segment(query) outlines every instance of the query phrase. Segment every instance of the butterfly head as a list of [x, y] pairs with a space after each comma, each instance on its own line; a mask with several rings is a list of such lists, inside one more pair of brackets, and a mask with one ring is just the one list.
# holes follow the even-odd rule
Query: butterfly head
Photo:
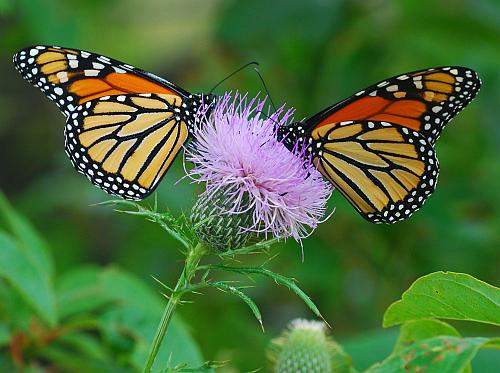
[[214, 107], [217, 101], [217, 96], [214, 94], [211, 93], [207, 94], [201, 94], [200, 96], [200, 100], [203, 105], [207, 106]]
[[297, 147], [302, 147], [305, 142], [308, 138], [305, 132], [304, 128], [304, 124], [301, 122], [294, 122], [289, 124], [278, 127], [277, 132], [277, 137], [278, 141], [282, 142], [289, 150], [293, 150]]

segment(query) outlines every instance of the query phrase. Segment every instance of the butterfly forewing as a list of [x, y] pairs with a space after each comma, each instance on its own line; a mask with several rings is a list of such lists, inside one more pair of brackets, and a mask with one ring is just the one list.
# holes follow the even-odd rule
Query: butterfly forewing
[[78, 105], [100, 97], [136, 93], [147, 93], [170, 94], [187, 97], [188, 93], [171, 83], [159, 77], [129, 65], [102, 55], [74, 49], [49, 46], [34, 46], [22, 50], [14, 55], [13, 61], [16, 68], [24, 78], [37, 87], [49, 98], [54, 101], [66, 116], [75, 109]]
[[315, 129], [311, 135], [314, 140], [313, 145], [316, 150], [314, 160], [320, 170], [342, 193], [365, 218], [374, 223], [393, 223], [408, 217], [421, 207], [425, 200], [435, 189], [439, 168], [433, 147], [426, 138], [416, 131], [408, 128], [386, 122], [370, 121], [348, 121], [324, 125]]
[[305, 122], [310, 129], [327, 124], [351, 120], [360, 120], [383, 121], [403, 126], [423, 134], [431, 144], [434, 144], [446, 124], [475, 97], [480, 87], [480, 81], [476, 72], [468, 68], [456, 66], [432, 68], [399, 75], [380, 82], [366, 89], [359, 92], [347, 99], [322, 111]]
[[188, 127], [184, 118], [179, 114], [183, 102], [178, 96], [166, 94], [130, 94], [132, 95], [106, 96], [80, 104], [67, 120], [65, 131], [66, 151], [77, 170], [86, 175], [92, 183], [109, 193], [128, 199], [143, 199], [154, 190], [166, 172], [188, 136]]

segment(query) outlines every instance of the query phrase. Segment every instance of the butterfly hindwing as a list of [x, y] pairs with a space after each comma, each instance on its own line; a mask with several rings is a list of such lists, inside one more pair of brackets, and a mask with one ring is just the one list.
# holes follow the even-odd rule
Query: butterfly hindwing
[[324, 110], [305, 121], [305, 126], [311, 129], [325, 124], [351, 120], [360, 120], [383, 121], [400, 125], [416, 131], [427, 137], [428, 141], [433, 145], [436, 141], [446, 124], [474, 98], [479, 90], [481, 82], [476, 72], [468, 68], [456, 66], [449, 66], [416, 71], [392, 77], [371, 86], [355, 94], [349, 98]]
[[188, 136], [188, 129], [185, 116], [181, 111], [183, 102], [178, 96], [165, 94], [128, 94], [130, 95], [107, 96], [85, 102], [77, 107], [67, 120], [65, 131], [65, 148], [73, 164], [77, 170], [87, 176], [92, 183], [109, 193], [128, 199], [143, 199], [153, 191], [166, 172]]
[[187, 97], [189, 94], [174, 84], [152, 74], [108, 57], [93, 53], [74, 49], [51, 46], [33, 46], [22, 50], [15, 54], [13, 58], [14, 65], [21, 75], [32, 84], [37, 87], [50, 99], [56, 103], [65, 116], [69, 115], [77, 106], [86, 102], [100, 97], [136, 93], [147, 93], [168, 94]]
[[342, 193], [365, 218], [374, 223], [393, 223], [408, 217], [418, 210], [435, 188], [439, 170], [439, 166], [433, 147], [425, 136], [414, 130], [387, 122], [371, 121], [346, 121], [319, 126], [311, 132], [314, 160], [318, 168]]

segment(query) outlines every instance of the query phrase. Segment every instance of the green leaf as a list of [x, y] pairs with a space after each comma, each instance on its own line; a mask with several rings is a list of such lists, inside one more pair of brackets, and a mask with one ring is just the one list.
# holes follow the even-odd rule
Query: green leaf
[[241, 299], [247, 304], [256, 318], [260, 324], [262, 329], [264, 330], [261, 314], [257, 306], [252, 299], [237, 288], [228, 284], [224, 282], [209, 282], [208, 285], [219, 289], [223, 291], [228, 292], [239, 297]]
[[485, 348], [492, 349], [496, 349], [500, 350], [500, 338], [493, 338], [482, 347]]
[[386, 373], [415, 372], [438, 373], [455, 373], [462, 372], [467, 365], [474, 357], [480, 348], [491, 340], [484, 338], [460, 338], [456, 337], [440, 336], [419, 341], [414, 344], [391, 355], [381, 363], [375, 364], [364, 373]]
[[60, 336], [58, 339], [58, 343], [65, 346], [70, 348], [73, 351], [77, 352], [79, 356], [86, 357], [93, 359], [101, 360], [105, 360], [109, 357], [106, 354], [101, 342], [100, 342], [96, 336], [85, 333], [69, 333], [69, 334]]
[[[417, 320], [405, 322], [400, 328], [400, 334], [394, 348], [395, 353], [413, 344], [417, 341], [438, 336], [452, 336], [461, 337], [460, 333], [452, 326], [442, 321], [434, 319], [423, 319], [421, 320]], [[471, 367], [468, 363], [463, 372], [463, 373], [467, 373], [471, 372]]]
[[461, 337], [460, 333], [452, 326], [442, 321], [433, 319], [424, 319], [420, 320], [417, 320], [405, 322], [400, 329], [400, 334], [394, 348], [394, 352], [397, 352], [420, 340], [438, 336], [450, 336]]
[[500, 289], [479, 280], [467, 274], [448, 272], [436, 272], [417, 279], [403, 295], [401, 300], [397, 301], [389, 306], [384, 315], [383, 326], [387, 327], [402, 323], [406, 321], [428, 318], [438, 318], [464, 320], [500, 325]]
[[26, 251], [21, 249], [19, 244], [11, 237], [0, 231], [0, 277], [2, 277], [12, 285], [22, 297], [45, 322], [50, 326], [55, 326], [57, 322], [57, 317], [55, 303], [55, 298], [51, 284], [46, 276], [41, 275], [31, 259], [26, 255]]
[[61, 318], [93, 311], [112, 302], [117, 301], [117, 297], [113, 294], [107, 294], [102, 285], [100, 277], [102, 276], [103, 270], [95, 266], [83, 266], [75, 269], [64, 274], [58, 279], [56, 288], [57, 294], [57, 302], [58, 312]]
[[11, 340], [10, 331], [6, 324], [0, 324], [0, 348], [9, 344], [10, 338]]
[[[138, 370], [142, 369], [164, 307], [163, 299], [152, 291], [146, 284], [131, 274], [113, 266], [102, 271], [99, 281], [105, 296], [116, 300], [116, 304], [111, 310], [107, 311], [100, 316], [103, 333], [109, 340], [120, 341], [132, 337], [134, 344], [131, 357], [131, 364]], [[191, 366], [201, 366], [204, 361], [197, 345], [188, 333], [185, 325], [178, 316], [174, 316], [169, 326], [164, 342], [161, 347], [155, 363], [153, 371], [161, 369], [169, 359], [174, 366], [181, 363], [187, 363]]]
[[39, 350], [37, 355], [44, 360], [49, 361], [61, 371], [65, 372], [80, 373], [107, 373], [111, 372], [116, 373], [125, 373], [129, 371], [124, 369], [118, 364], [121, 363], [110, 359], [106, 360], [99, 358], [94, 358], [83, 355], [79, 352], [72, 351], [71, 349], [61, 348], [61, 344], [50, 344]]
[[22, 243], [19, 247], [24, 253], [26, 257], [31, 261], [33, 266], [38, 270], [39, 274], [46, 278], [45, 281], [52, 281], [54, 274], [54, 267], [52, 258], [48, 246], [29, 222], [12, 208], [5, 196], [0, 191], [0, 214], [2, 225], [8, 231]]
[[3, 349], [0, 353], [0, 372], [16, 372], [16, 367], [13, 362], [10, 354], [7, 349]]
[[7, 15], [13, 10], [13, 4], [8, 0], [0, 0], [0, 15], [6, 16]]
[[317, 317], [319, 317], [328, 324], [321, 314], [318, 308], [306, 293], [300, 289], [295, 280], [276, 273], [264, 268], [260, 267], [235, 267], [223, 265], [214, 265], [210, 267], [216, 269], [243, 274], [257, 274], [265, 276], [270, 278], [274, 280], [277, 284], [285, 286], [299, 297], [310, 309]]
[[[91, 313], [96, 315], [99, 328], [106, 342], [119, 352], [119, 356], [126, 356], [126, 360], [138, 370], [142, 368], [164, 307], [163, 298], [154, 292], [143, 282], [131, 274], [116, 267], [100, 268], [91, 266], [87, 266], [68, 272], [58, 282], [58, 304], [62, 315], [67, 316], [79, 315], [83, 313]], [[200, 366], [203, 362], [201, 354], [196, 344], [189, 335], [183, 323], [179, 318], [174, 316], [169, 327], [165, 340], [160, 350], [155, 368], [163, 367], [170, 357], [173, 364], [188, 363], [192, 366]]]
[[34, 313], [32, 306], [26, 301], [16, 288], [12, 287], [7, 281], [0, 276], [0, 320], [3, 320], [10, 330], [28, 330], [29, 327], [33, 319]]
[[[169, 367], [163, 370], [154, 373], [209, 373], [213, 373], [215, 368], [221, 368], [225, 366], [225, 362], [217, 361], [207, 361], [201, 366], [196, 367], [192, 368], [187, 364], [180, 364], [174, 367]], [[253, 372], [248, 372], [251, 373]]]

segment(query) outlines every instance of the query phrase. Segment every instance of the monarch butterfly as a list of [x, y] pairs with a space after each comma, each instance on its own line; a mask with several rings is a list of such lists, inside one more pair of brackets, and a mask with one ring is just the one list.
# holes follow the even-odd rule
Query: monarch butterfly
[[54, 101], [66, 118], [65, 132], [65, 149], [74, 167], [98, 187], [109, 193], [127, 199], [140, 200], [152, 193], [165, 174], [195, 125], [195, 113], [203, 103], [212, 103], [214, 95], [191, 94], [174, 84], [155, 75], [132, 66], [104, 56], [80, 50], [51, 46], [33, 46], [20, 51], [13, 56], [14, 66], [26, 80], [38, 88], [50, 99]]
[[330, 106], [309, 118], [278, 129], [278, 136], [290, 150], [301, 144], [306, 148], [306, 156], [310, 156], [320, 171], [348, 200], [364, 218], [374, 223], [394, 223], [409, 217], [418, 210], [435, 189], [439, 171], [439, 165], [434, 146], [444, 126], [474, 98], [479, 90], [481, 82], [476, 72], [464, 67], [450, 66], [415, 71], [393, 77], [373, 85], [336, 104]]

